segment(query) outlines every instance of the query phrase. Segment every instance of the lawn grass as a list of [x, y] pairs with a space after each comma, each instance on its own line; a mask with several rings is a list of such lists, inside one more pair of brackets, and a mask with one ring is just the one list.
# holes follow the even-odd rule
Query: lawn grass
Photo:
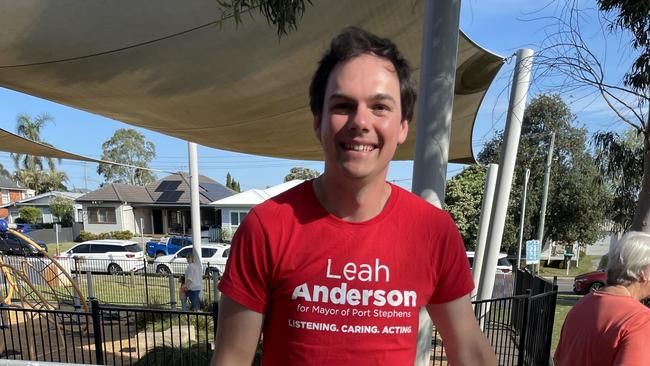
[[[569, 271], [568, 277], [575, 277], [575, 276], [593, 271], [592, 261], [595, 257], [583, 255], [580, 259], [579, 265], [576, 267], [574, 266], [575, 262], [573, 262]], [[567, 277], [566, 267], [563, 269], [551, 267], [540, 266], [539, 271], [539, 275], [547, 277], [557, 276], [558, 277]]]
[[[60, 242], [59, 245], [59, 251], [62, 252], [66, 250], [79, 243], [73, 242]], [[51, 242], [53, 243], [47, 243], [48, 249], [48, 254], [52, 256], [57, 255], [57, 246], [55, 242]]]
[[583, 297], [579, 295], [561, 294], [558, 297], [555, 311], [555, 315], [553, 328], [551, 348], [551, 357], [556, 349], [558, 344], [561, 331], [563, 325], [568, 312], [578, 300]]

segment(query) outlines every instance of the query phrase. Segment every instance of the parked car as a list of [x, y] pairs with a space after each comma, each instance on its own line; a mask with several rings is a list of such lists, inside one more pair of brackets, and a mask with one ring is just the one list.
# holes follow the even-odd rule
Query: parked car
[[[157, 257], [154, 261], [154, 268], [157, 274], [166, 275], [172, 274], [176, 275], [184, 273], [187, 266], [187, 256], [192, 253], [192, 247], [185, 247], [174, 254]], [[216, 268], [222, 273], [225, 267], [230, 250], [230, 245], [226, 244], [201, 244], [201, 252], [202, 258], [201, 262], [207, 274], [209, 273], [211, 267]]]
[[16, 231], [23, 233], [27, 233], [32, 231], [41, 229], [42, 227], [38, 224], [16, 224]]
[[605, 270], [599, 270], [576, 276], [574, 280], [574, 284], [573, 291], [577, 294], [581, 294], [583, 295], [597, 290], [605, 286], [607, 281], [607, 276]]
[[122, 272], [137, 271], [144, 268], [144, 256], [142, 248], [137, 242], [130, 240], [92, 240], [81, 243], [63, 252], [56, 257], [59, 261], [64, 260], [72, 261], [70, 269], [75, 270], [97, 272], [107, 272], [110, 274], [117, 274]]
[[[10, 233], [6, 232], [7, 233], [0, 233], [0, 253], [8, 255], [32, 256], [36, 256], [43, 255], [38, 250], [21, 238]], [[42, 247], [47, 252], [47, 247], [44, 242], [40, 241], [35, 241], [38, 245]]]
[[[499, 253], [497, 264], [497, 269], [496, 274], [507, 274], [512, 272], [512, 265], [508, 259], [506, 253]], [[469, 262], [470, 268], [473, 268], [473, 264], [475, 252], [471, 251], [466, 252]]]
[[148, 256], [153, 257], [157, 257], [176, 253], [179, 250], [184, 247], [192, 245], [192, 240], [190, 237], [178, 236], [174, 236], [165, 238], [159, 241], [150, 241], [146, 243], [146, 251]]

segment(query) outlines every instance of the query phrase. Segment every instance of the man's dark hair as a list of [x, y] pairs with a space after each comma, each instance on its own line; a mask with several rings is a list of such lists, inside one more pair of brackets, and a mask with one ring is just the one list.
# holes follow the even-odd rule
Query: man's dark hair
[[411, 121], [413, 116], [415, 103], [417, 95], [415, 83], [412, 78], [410, 64], [402, 56], [393, 42], [388, 39], [378, 37], [362, 29], [355, 27], [349, 27], [333, 39], [329, 49], [320, 61], [309, 88], [311, 112], [315, 115], [322, 115], [325, 93], [329, 76], [337, 64], [364, 54], [372, 54], [390, 61], [395, 68], [400, 84], [400, 92], [402, 119]]

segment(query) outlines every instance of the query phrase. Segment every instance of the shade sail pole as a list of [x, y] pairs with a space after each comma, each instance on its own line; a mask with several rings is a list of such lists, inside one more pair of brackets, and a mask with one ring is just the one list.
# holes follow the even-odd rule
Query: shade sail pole
[[482, 270], [481, 277], [484, 281], [479, 289], [478, 300], [491, 299], [496, 272], [496, 267], [504, 229], [512, 183], [516, 159], [530, 79], [533, 55], [533, 51], [529, 49], [519, 49], [517, 53], [517, 61], [514, 73], [503, 142], [500, 153], [499, 171], [497, 177], [497, 182], [491, 217], [485, 258]]
[[196, 143], [188, 142], [188, 150], [190, 170], [191, 215], [191, 227], [193, 246], [193, 255], [195, 263], [201, 263], [201, 243], [200, 212], [199, 189], [198, 160], [197, 146]]
[[[459, 33], [460, 0], [449, 1], [425, 1], [423, 21], [421, 63], [417, 117], [417, 127], [414, 162], [412, 191], [439, 208], [444, 200], [445, 182], [447, 169], [454, 91]], [[428, 365], [430, 358], [432, 331], [432, 323], [426, 309], [422, 307], [419, 318], [418, 342], [415, 364], [419, 366]]]

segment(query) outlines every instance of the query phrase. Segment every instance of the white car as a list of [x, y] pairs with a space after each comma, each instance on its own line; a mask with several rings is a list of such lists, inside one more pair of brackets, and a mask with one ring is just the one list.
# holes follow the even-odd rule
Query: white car
[[[512, 265], [508, 259], [506, 253], [499, 253], [497, 263], [497, 269], [496, 274], [508, 274], [512, 272]], [[471, 251], [466, 252], [469, 262], [470, 268], [473, 268], [473, 264], [474, 260], [475, 252]]]
[[61, 253], [56, 259], [61, 262], [66, 262], [70, 270], [74, 271], [95, 272], [106, 272], [113, 274], [140, 270], [144, 268], [144, 255], [143, 250], [139, 243], [131, 240], [108, 240], [94, 240], [83, 242]]
[[[188, 246], [181, 249], [174, 254], [161, 256], [157, 257], [153, 263], [154, 269], [156, 273], [163, 275], [175, 274], [176, 275], [184, 273], [187, 266], [187, 255], [192, 253], [192, 247]], [[211, 268], [217, 268], [223, 274], [230, 250], [230, 245], [226, 244], [201, 244], [201, 254], [202, 258], [201, 263], [207, 275]]]

